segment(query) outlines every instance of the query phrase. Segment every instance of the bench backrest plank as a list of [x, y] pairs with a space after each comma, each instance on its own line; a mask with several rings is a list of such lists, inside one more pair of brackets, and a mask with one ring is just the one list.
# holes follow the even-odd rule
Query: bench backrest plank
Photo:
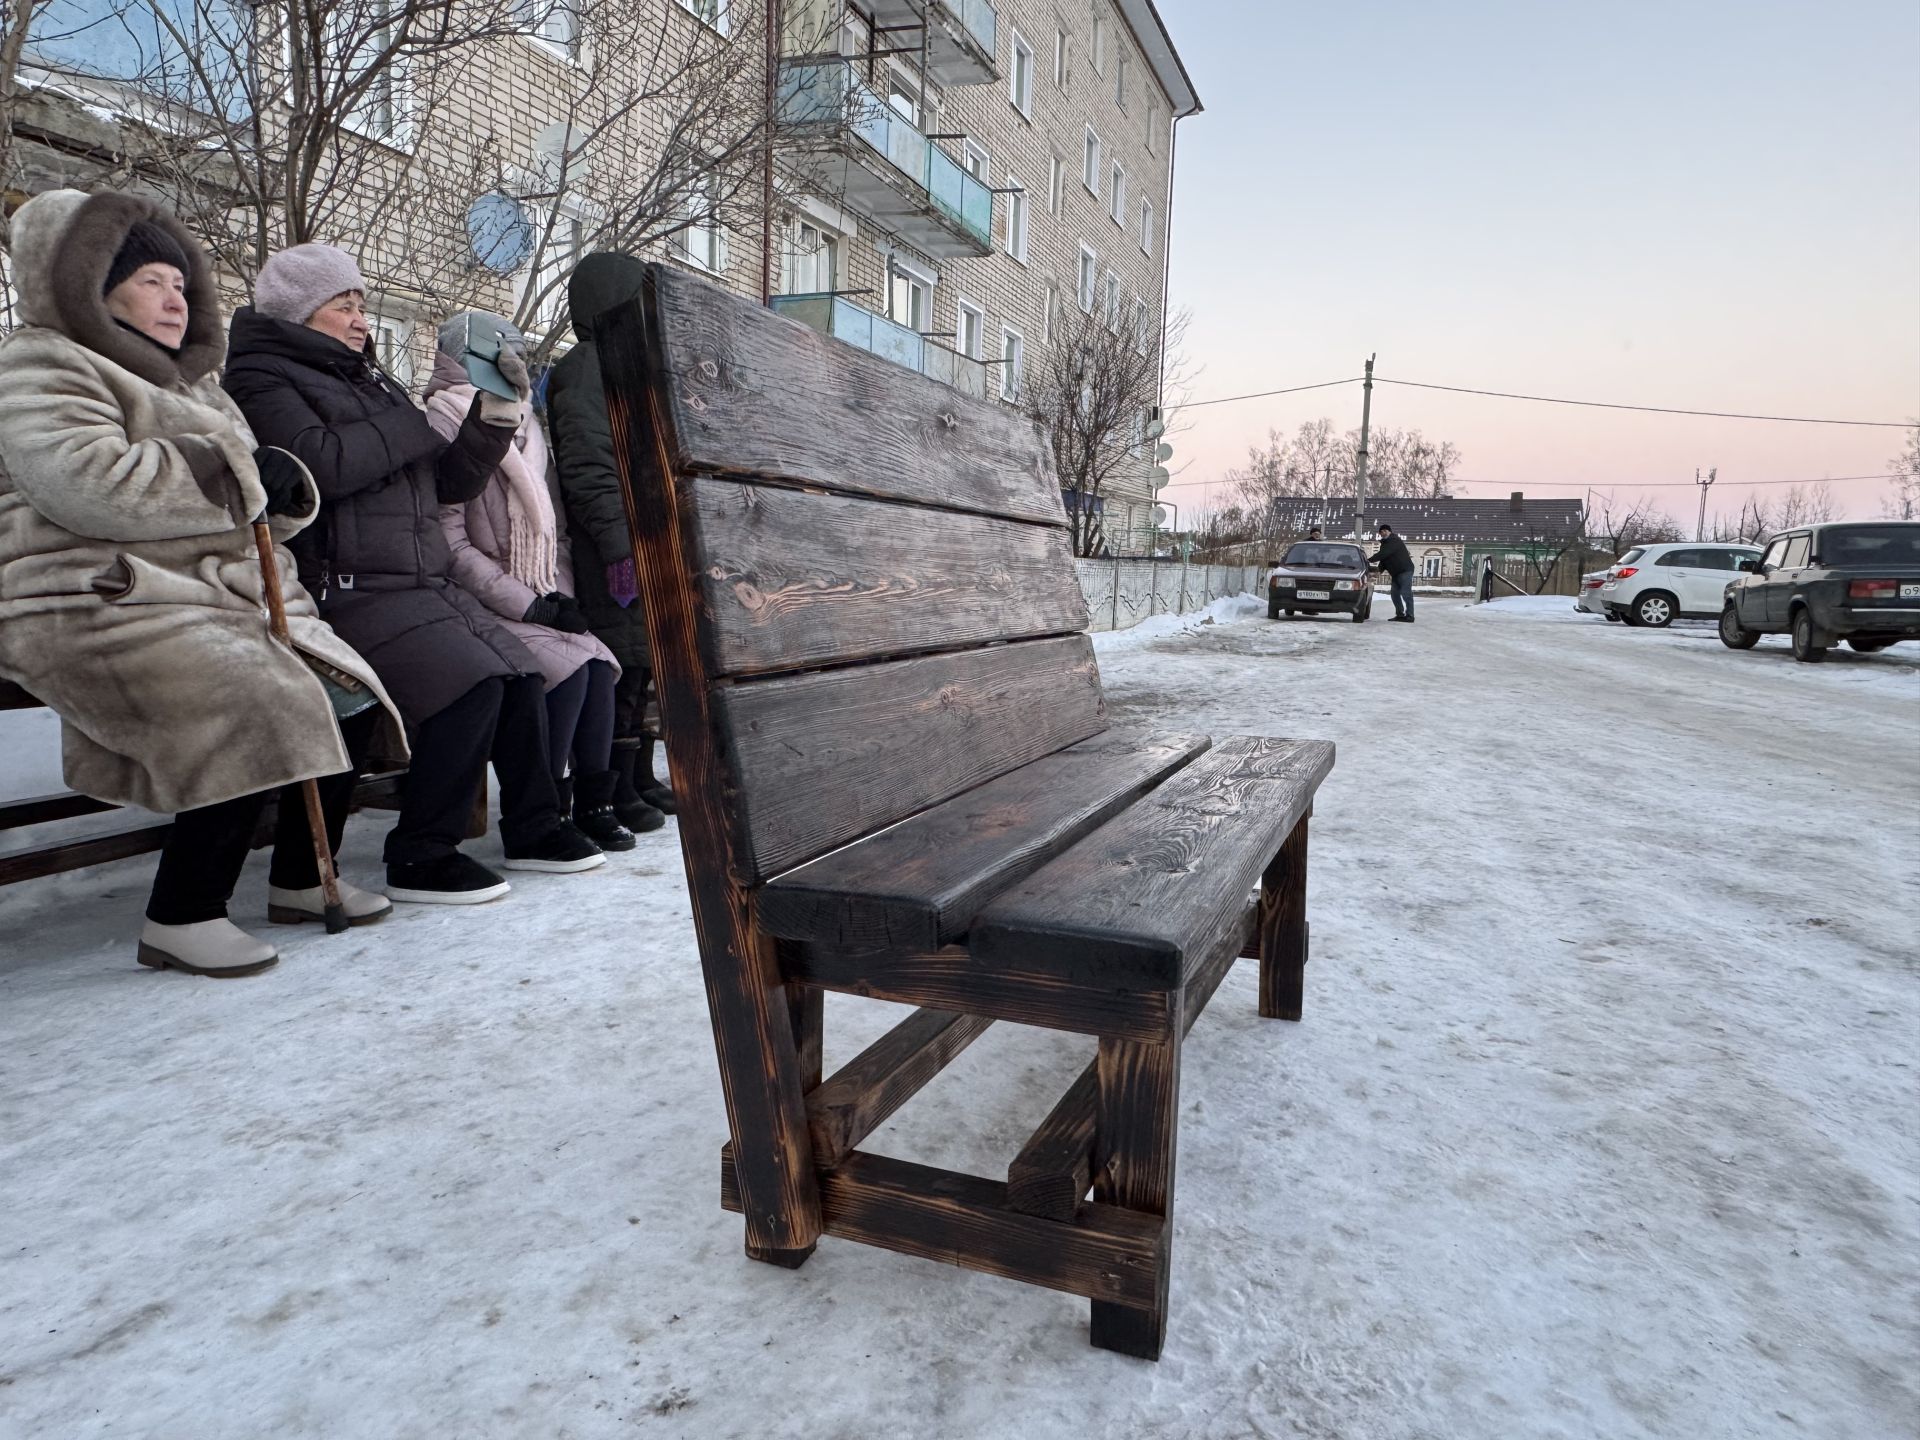
[[1089, 619], [1064, 530], [1050, 526], [704, 476], [682, 486], [703, 565], [697, 573], [706, 619], [704, 642], [709, 676], [743, 675], [1085, 630]]
[[748, 887], [1107, 728], [1106, 715], [1050, 451], [1030, 419], [1004, 406], [978, 400], [741, 300], [668, 266], [651, 266], [641, 299], [606, 320], [601, 364], [625, 469], [675, 778], [705, 792], [734, 883]]

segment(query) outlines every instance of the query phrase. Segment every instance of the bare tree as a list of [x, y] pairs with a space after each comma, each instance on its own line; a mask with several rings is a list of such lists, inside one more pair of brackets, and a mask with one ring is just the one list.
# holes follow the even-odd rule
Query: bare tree
[[[428, 314], [475, 306], [507, 312], [547, 350], [562, 334], [559, 299], [574, 260], [588, 249], [640, 249], [675, 238], [716, 261], [726, 228], [751, 229], [766, 134], [758, 6], [730, 0], [725, 35], [670, 0], [258, 0], [115, 0], [79, 43], [30, 45], [37, 61], [78, 91], [108, 100], [140, 135], [120, 168], [154, 183], [208, 243], [222, 272], [244, 287], [275, 249], [316, 239], [352, 249], [377, 293], [402, 295]], [[486, 195], [503, 196], [477, 230], [469, 225], [472, 203]], [[490, 90], [506, 84], [534, 94], [532, 105], [513, 106]], [[53, 21], [69, 0], [47, 0]]]
[[1634, 546], [1680, 540], [1684, 537], [1676, 520], [1643, 497], [1620, 498], [1607, 491], [1596, 494], [1588, 510], [1587, 537], [1616, 559]]
[[1788, 487], [1778, 501], [1776, 529], [1784, 530], [1806, 525], [1824, 523], [1837, 518], [1840, 508], [1830, 485], [1825, 481], [1805, 486], [1797, 484]]
[[[1105, 540], [1097, 511], [1104, 506], [1113, 479], [1131, 470], [1145, 471], [1152, 450], [1143, 433], [1145, 417], [1160, 401], [1162, 378], [1160, 352], [1120, 316], [1080, 311], [1059, 327], [1055, 340], [1028, 374], [1023, 396], [1025, 407], [1051, 442], [1061, 487], [1070, 494], [1069, 516], [1074, 554], [1084, 556], [1098, 554]], [[1183, 313], [1169, 318], [1164, 346], [1176, 382], [1187, 317]]]
[[1920, 519], [1920, 422], [1907, 430], [1902, 451], [1887, 462], [1893, 477], [1889, 485], [1883, 512], [1887, 518], [1906, 520]]

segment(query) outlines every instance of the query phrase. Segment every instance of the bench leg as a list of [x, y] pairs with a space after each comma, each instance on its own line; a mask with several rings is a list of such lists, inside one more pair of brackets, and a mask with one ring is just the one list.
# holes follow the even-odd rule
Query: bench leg
[[1309, 810], [1296, 825], [1263, 875], [1259, 919], [1260, 944], [1259, 1013], [1262, 1017], [1299, 1021], [1303, 1010], [1304, 969], [1308, 956], [1308, 928], [1306, 910]]
[[1161, 1044], [1101, 1038], [1098, 1051], [1099, 1111], [1094, 1157], [1094, 1199], [1160, 1217], [1164, 1220], [1157, 1257], [1156, 1298], [1151, 1308], [1138, 1308], [1105, 1301], [1092, 1301], [1090, 1336], [1093, 1346], [1156, 1361], [1165, 1338], [1170, 1272], [1171, 1220], [1178, 1112], [1179, 1032], [1177, 1026], [1173, 1038]]

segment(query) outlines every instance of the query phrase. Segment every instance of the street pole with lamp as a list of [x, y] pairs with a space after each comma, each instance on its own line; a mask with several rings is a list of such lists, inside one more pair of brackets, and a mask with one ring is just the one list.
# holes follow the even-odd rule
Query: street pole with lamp
[[1696, 467], [1696, 483], [1700, 488], [1700, 504], [1696, 532], [1696, 543], [1704, 541], [1704, 525], [1708, 491], [1717, 479], [1717, 466], [1708, 471], [1707, 476], [1703, 481]]

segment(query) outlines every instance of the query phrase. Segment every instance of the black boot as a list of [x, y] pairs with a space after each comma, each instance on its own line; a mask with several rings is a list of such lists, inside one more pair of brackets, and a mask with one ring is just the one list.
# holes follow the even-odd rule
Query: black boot
[[635, 836], [622, 822], [613, 803], [618, 772], [608, 771], [576, 774], [573, 825], [605, 851], [631, 851], [637, 844]]
[[652, 757], [655, 742], [650, 734], [640, 740], [636, 770], [639, 798], [668, 815], [677, 813], [677, 806], [673, 792], [668, 786], [656, 780], [653, 773]]
[[621, 824], [634, 833], [643, 833], [665, 826], [665, 815], [660, 808], [648, 802], [635, 787], [635, 774], [640, 753], [638, 742], [616, 741], [613, 753], [615, 779], [611, 805]]

